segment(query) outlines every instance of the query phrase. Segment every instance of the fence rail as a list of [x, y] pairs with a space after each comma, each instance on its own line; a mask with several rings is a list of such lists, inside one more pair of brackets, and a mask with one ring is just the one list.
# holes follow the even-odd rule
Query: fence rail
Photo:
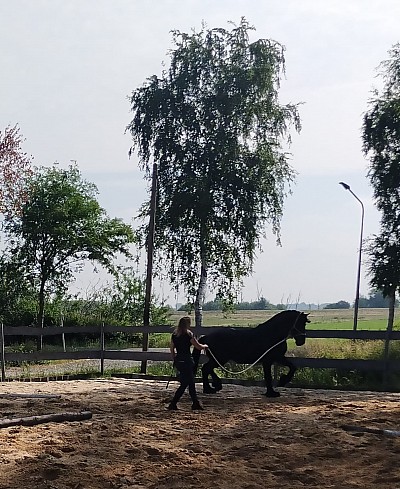
[[[127, 327], [121, 327], [105, 325], [86, 327], [48, 327], [44, 328], [32, 327], [5, 327], [1, 324], [0, 343], [1, 380], [6, 381], [6, 362], [26, 362], [52, 360], [98, 359], [100, 373], [104, 374], [104, 360], [128, 360], [144, 362], [151, 361], [169, 361], [171, 358], [168, 350], [160, 351], [106, 350], [105, 334], [123, 333], [133, 335], [165, 333], [171, 333], [171, 326]], [[70, 334], [96, 335], [100, 343], [98, 349], [75, 351], [37, 351], [29, 353], [11, 352], [5, 352], [5, 338], [9, 336], [31, 336], [29, 337], [64, 335]], [[293, 362], [297, 367], [326, 368], [349, 370], [361, 370], [380, 371], [386, 374], [391, 372], [400, 370], [400, 361], [387, 358], [382, 360], [336, 359], [292, 357]], [[393, 340], [400, 340], [400, 331], [386, 332], [388, 331], [355, 331], [339, 330], [307, 330], [307, 338], [321, 339], [380, 340], [387, 342]], [[203, 334], [222, 327], [211, 327], [196, 328], [196, 333]], [[206, 358], [202, 354], [202, 359]]]

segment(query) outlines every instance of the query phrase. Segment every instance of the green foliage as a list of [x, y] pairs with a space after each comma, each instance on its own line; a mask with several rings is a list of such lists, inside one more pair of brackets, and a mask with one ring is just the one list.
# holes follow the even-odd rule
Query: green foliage
[[[128, 127], [133, 139], [132, 151], [137, 151], [141, 168], [149, 179], [153, 159], [158, 165], [158, 185], [155, 247], [158, 254], [165, 256], [170, 280], [177, 287], [183, 284], [187, 291], [190, 304], [203, 297], [206, 280], [224, 297], [231, 299], [236, 284], [251, 271], [254, 257], [266, 224], [270, 224], [279, 242], [280, 221], [286, 192], [285, 185], [293, 181], [295, 173], [288, 163], [288, 155], [283, 148], [283, 143], [290, 140], [289, 129], [292, 125], [299, 131], [300, 125], [297, 107], [291, 104], [281, 105], [278, 99], [278, 92], [284, 68], [284, 47], [277, 42], [265, 39], [249, 42], [249, 36], [254, 29], [243, 18], [239, 25], [227, 30], [220, 28], [206, 29], [190, 34], [174, 31], [170, 65], [160, 77], [152, 76], [132, 94], [131, 105], [134, 116]], [[141, 217], [147, 216], [149, 205], [144, 204]], [[142, 228], [142, 235], [146, 236], [146, 228]]]
[[235, 304], [235, 309], [240, 310], [269, 310], [276, 309], [276, 307], [263, 297], [262, 296], [259, 300], [250, 302], [242, 302]]
[[[85, 299], [80, 298], [73, 301], [66, 301], [63, 306], [64, 321], [65, 325], [79, 325], [91, 318], [91, 323], [98, 324], [101, 322], [111, 325], [138, 326], [143, 324], [143, 316], [145, 297], [145, 283], [135, 275], [133, 268], [128, 267], [126, 268], [120, 268], [113, 278], [112, 282], [90, 292]], [[150, 322], [157, 325], [168, 324], [169, 307], [162, 304], [157, 306], [157, 299], [153, 296], [150, 311]]]
[[203, 310], [216, 311], [221, 311], [223, 307], [222, 301], [220, 299], [216, 298], [214, 299], [216, 300], [205, 302], [203, 306]]
[[117, 252], [130, 257], [128, 245], [135, 240], [132, 228], [118, 219], [110, 219], [99, 205], [95, 197], [97, 190], [94, 184], [84, 181], [77, 167], [71, 165], [66, 171], [55, 167], [37, 169], [30, 181], [26, 199], [20, 216], [7, 219], [5, 225], [10, 253], [37, 292], [39, 305], [38, 316], [39, 322], [43, 325], [45, 297], [54, 294], [61, 294], [66, 291], [75, 273], [81, 269], [85, 260], [98, 262], [110, 271], [114, 271], [113, 260]]
[[381, 232], [379, 236], [375, 236], [369, 242], [366, 247], [369, 257], [368, 265], [369, 269], [371, 285], [380, 289], [383, 293], [385, 297], [390, 297], [399, 288], [400, 282], [400, 235], [397, 230], [395, 232], [385, 229], [382, 223]]
[[[364, 297], [360, 297], [359, 302], [359, 308], [389, 308], [390, 302], [388, 298], [384, 296], [382, 292], [378, 290], [372, 290], [370, 293], [368, 298]], [[398, 302], [397, 300], [395, 306], [398, 307]]]
[[350, 308], [350, 304], [346, 301], [345, 301], [342, 300], [335, 303], [328, 304], [323, 308], [326, 309], [348, 309]]
[[364, 116], [363, 131], [363, 150], [370, 160], [370, 165], [368, 175], [374, 190], [374, 195], [377, 207], [382, 212], [381, 223], [381, 234], [371, 240], [367, 249], [370, 258], [369, 263], [369, 271], [371, 278], [371, 285], [381, 290], [386, 297], [390, 297], [393, 304], [396, 291], [400, 284], [400, 182], [400, 44], [395, 44], [389, 52], [390, 58], [381, 64], [381, 70], [380, 74], [384, 82], [384, 86], [382, 92], [374, 91], [369, 110]]
[[34, 322], [37, 315], [37, 300], [35, 305], [33, 300], [35, 296], [34, 291], [24, 275], [23, 271], [16, 260], [14, 256], [10, 255], [3, 251], [0, 257], [0, 317], [3, 322], [7, 324], [13, 324], [15, 321], [21, 325], [28, 325]]
[[[209, 301], [204, 303], [203, 308], [204, 311], [214, 311], [233, 312], [236, 310], [259, 310], [257, 311], [265, 310], [269, 310], [282, 309], [282, 307], [278, 307], [272, 304], [266, 299], [263, 297], [256, 301], [247, 302], [247, 301], [228, 304], [222, 299], [217, 297], [213, 301]], [[189, 304], [184, 304], [186, 305], [181, 306], [179, 310], [189, 312], [193, 311], [193, 305]]]
[[[52, 326], [63, 326], [66, 333], [71, 326], [79, 326], [83, 328], [90, 326], [98, 326], [102, 323], [117, 326], [139, 326], [143, 324], [144, 295], [144, 282], [135, 276], [132, 268], [126, 268], [118, 271], [114, 278], [114, 282], [91, 291], [85, 298], [79, 297], [56, 297], [46, 302], [45, 323]], [[2, 319], [7, 326], [28, 326], [37, 324], [37, 300], [35, 294], [22, 295], [14, 302], [14, 307], [4, 312]], [[66, 334], [66, 344], [68, 350], [98, 348], [99, 334]], [[108, 348], [124, 347], [141, 344], [142, 334], [133, 334], [131, 330], [129, 334], [123, 332], [106, 334], [106, 343]], [[157, 298], [153, 297], [150, 311], [152, 324], [163, 325], [170, 324], [169, 314], [170, 309], [162, 304], [157, 304]], [[149, 346], [153, 347], [169, 345], [169, 335], [159, 335], [151, 335]], [[60, 347], [60, 336], [51, 336], [39, 347], [47, 350], [54, 345]], [[16, 337], [10, 337], [8, 341], [12, 342], [17, 341]], [[14, 347], [13, 351], [19, 351]]]

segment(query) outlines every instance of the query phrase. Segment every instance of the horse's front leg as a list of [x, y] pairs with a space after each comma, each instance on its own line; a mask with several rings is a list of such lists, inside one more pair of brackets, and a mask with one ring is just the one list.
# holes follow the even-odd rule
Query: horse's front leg
[[283, 366], [289, 368], [289, 370], [286, 374], [282, 374], [277, 385], [278, 387], [282, 387], [288, 384], [292, 379], [297, 369], [294, 365], [287, 357], [282, 357], [284, 358], [280, 359], [278, 363]]
[[267, 397], [279, 397], [280, 393], [274, 390], [272, 384], [272, 375], [271, 371], [272, 363], [268, 362], [263, 362], [262, 364], [263, 368], [265, 383], [267, 389], [265, 393], [266, 398]]
[[214, 368], [210, 359], [209, 361], [204, 364], [201, 370], [202, 372], [203, 389], [203, 393], [208, 394], [212, 394], [217, 392], [217, 389], [214, 388], [210, 385], [209, 380], [209, 376], [211, 375], [214, 385], [214, 376], [217, 376], [216, 375], [213, 369]]

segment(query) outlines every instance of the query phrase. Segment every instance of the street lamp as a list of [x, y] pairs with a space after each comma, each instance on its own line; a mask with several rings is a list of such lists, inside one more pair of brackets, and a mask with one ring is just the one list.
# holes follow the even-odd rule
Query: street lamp
[[354, 316], [353, 331], [357, 331], [357, 329], [359, 302], [360, 278], [361, 274], [361, 269], [362, 247], [363, 234], [364, 216], [364, 206], [361, 200], [357, 196], [351, 189], [349, 185], [343, 182], [338, 183], [343, 186], [344, 189], [349, 191], [357, 200], [361, 205], [362, 210], [361, 221], [360, 242], [359, 251], [358, 266], [356, 288], [356, 296], [354, 304]]

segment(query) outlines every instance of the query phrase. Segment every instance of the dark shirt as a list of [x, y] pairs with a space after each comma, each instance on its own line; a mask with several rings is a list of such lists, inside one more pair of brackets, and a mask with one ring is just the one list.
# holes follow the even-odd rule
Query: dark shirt
[[177, 336], [174, 332], [172, 335], [172, 340], [176, 349], [177, 354], [175, 359], [178, 361], [187, 359], [191, 357], [191, 343], [192, 335], [189, 331], [188, 333]]

